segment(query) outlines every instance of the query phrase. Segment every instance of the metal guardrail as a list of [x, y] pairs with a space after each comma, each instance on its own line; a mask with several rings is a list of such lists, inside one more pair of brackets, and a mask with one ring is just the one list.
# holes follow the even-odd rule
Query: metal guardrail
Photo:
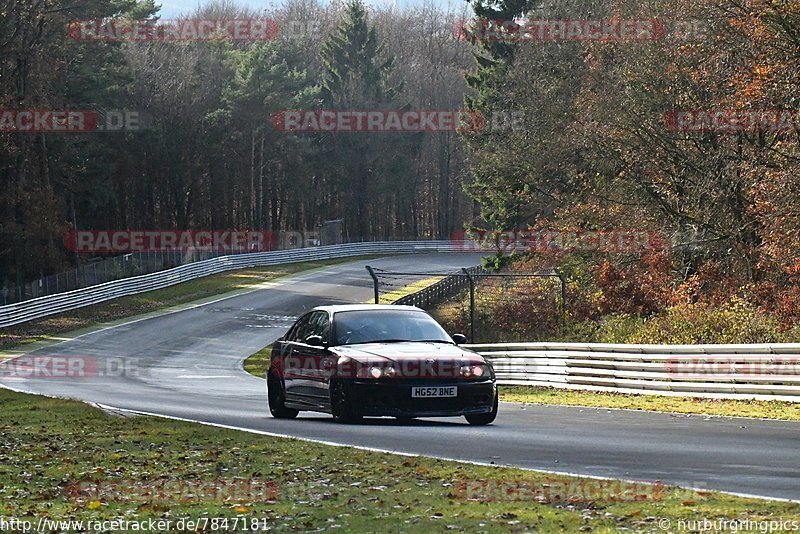
[[[664, 345], [643, 345], [568, 343], [522, 343], [518, 344], [471, 344], [464, 347], [479, 353], [491, 362], [501, 385], [520, 385], [607, 392], [694, 397], [771, 400], [800, 402], [800, 344]], [[434, 298], [454, 291], [457, 276], [451, 276], [434, 285], [400, 299], [396, 304], [411, 304], [424, 308]]]
[[399, 241], [395, 242], [369, 242], [335, 245], [280, 251], [222, 256], [150, 274], [117, 280], [71, 291], [32, 299], [0, 307], [0, 328], [14, 325], [122, 297], [167, 287], [191, 280], [231, 270], [304, 261], [323, 260], [375, 254], [443, 252], [463, 252], [463, 247], [451, 241]]
[[744, 399], [775, 400], [800, 402], [800, 344], [706, 345], [628, 345], [561, 343], [527, 343], [513, 344], [469, 345], [465, 347], [484, 355], [493, 364], [500, 384], [523, 385], [583, 390], [675, 396]]

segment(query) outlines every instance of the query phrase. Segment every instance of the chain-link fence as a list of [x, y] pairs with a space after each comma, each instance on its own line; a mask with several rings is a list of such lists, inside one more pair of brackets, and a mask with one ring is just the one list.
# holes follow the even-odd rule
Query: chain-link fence
[[473, 295], [452, 299], [436, 310], [461, 326], [474, 343], [491, 343], [547, 340], [552, 339], [564, 324], [567, 304], [566, 281], [559, 271], [532, 273], [503, 273], [480, 277], [476, 280]]
[[544, 338], [563, 324], [567, 301], [566, 280], [558, 270], [533, 273], [491, 273], [479, 267], [446, 272], [394, 272], [366, 267], [374, 283], [374, 302], [413, 305], [429, 311], [451, 332], [465, 332], [473, 343], [482, 342], [513, 341], [531, 336], [531, 332], [539, 332]]
[[[121, 255], [103, 258], [99, 257], [85, 260], [76, 268], [63, 272], [43, 277], [20, 286], [6, 285], [0, 289], [0, 305], [11, 304], [39, 297], [66, 292], [107, 282], [144, 274], [148, 274], [194, 262], [221, 256], [248, 253], [248, 250], [186, 250], [170, 249], [128, 253]], [[302, 232], [282, 232], [273, 250], [290, 250], [330, 244], [372, 242], [414, 241], [414, 238], [362, 238], [342, 239], [340, 228], [335, 226], [332, 230], [323, 225], [321, 232], [313, 233], [317, 239], [307, 239]]]
[[21, 286], [0, 289], [0, 301], [4, 305], [53, 294], [61, 293], [128, 277], [151, 273], [194, 262], [224, 255], [230, 255], [231, 251], [192, 251], [164, 250], [147, 252], [133, 252], [119, 256], [93, 259], [71, 270], [44, 277]]

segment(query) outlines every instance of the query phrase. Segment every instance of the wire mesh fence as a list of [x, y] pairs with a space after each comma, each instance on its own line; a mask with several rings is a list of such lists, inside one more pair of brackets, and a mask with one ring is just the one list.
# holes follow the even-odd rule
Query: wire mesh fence
[[21, 286], [0, 288], [0, 302], [4, 305], [23, 301], [38, 297], [66, 292], [124, 278], [156, 272], [190, 263], [225, 255], [231, 255], [231, 251], [195, 251], [160, 250], [145, 252], [133, 252], [119, 256], [91, 260], [74, 269], [41, 278]]
[[[61, 293], [134, 276], [152, 273], [195, 262], [223, 256], [250, 252], [246, 250], [194, 250], [167, 249], [128, 253], [111, 257], [98, 257], [86, 260], [76, 268], [37, 279], [19, 286], [6, 285], [0, 289], [0, 305], [12, 304], [39, 297]], [[303, 238], [300, 232], [286, 232], [287, 239], [279, 239], [274, 250], [286, 250], [319, 246], [321, 241], [312, 242]], [[352, 238], [344, 241], [351, 243], [374, 242], [375, 239]], [[381, 241], [403, 241], [400, 237]], [[344, 242], [341, 237], [328, 241]]]
[[477, 281], [473, 301], [469, 302], [465, 298], [453, 300], [444, 311], [450, 314], [451, 319], [463, 325], [469, 325], [470, 339], [477, 343], [490, 343], [545, 340], [552, 339], [553, 334], [564, 324], [567, 304], [566, 282], [558, 272], [550, 273], [531, 273], [483, 277]]
[[480, 267], [474, 267], [460, 271], [440, 272], [425, 272], [407, 273], [393, 272], [367, 267], [373, 279], [375, 303], [382, 304], [413, 305], [424, 309], [431, 307], [463, 290], [468, 289], [470, 285], [469, 276], [488, 272]]
[[375, 303], [412, 305], [428, 310], [450, 331], [467, 332], [472, 343], [529, 339], [533, 332], [539, 332], [544, 338], [564, 323], [567, 299], [565, 279], [558, 270], [532, 273], [491, 273], [479, 267], [447, 272], [393, 272], [367, 267], [374, 283], [374, 299]]

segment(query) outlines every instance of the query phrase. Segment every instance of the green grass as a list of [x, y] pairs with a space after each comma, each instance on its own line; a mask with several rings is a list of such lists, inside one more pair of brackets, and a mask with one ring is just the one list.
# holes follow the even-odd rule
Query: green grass
[[[258, 435], [150, 417], [115, 417], [78, 402], [43, 398], [0, 390], [0, 404], [5, 408], [0, 424], [0, 491], [3, 495], [0, 514], [5, 518], [55, 519], [93, 520], [166, 518], [174, 521], [205, 517], [262, 518], [273, 531], [339, 529], [343, 531], [437, 532], [448, 529], [457, 531], [626, 532], [658, 531], [657, 521], [702, 518], [800, 520], [800, 505], [746, 499], [707, 492], [697, 493], [672, 488], [654, 494], [647, 488], [621, 498], [567, 503], [553, 498], [546, 502], [497, 500], [484, 502], [463, 498], [467, 481], [523, 482], [528, 485], [552, 484], [571, 479], [509, 468], [475, 466], [440, 460], [406, 457]], [[212, 495], [194, 495], [182, 488], [213, 483], [238, 484], [239, 496], [225, 500]], [[75, 488], [90, 483], [104, 489], [100, 494], [76, 494]], [[246, 488], [262, 488], [269, 484], [276, 490], [266, 496]], [[139, 485], [137, 491], [123, 491], [135, 482]]]
[[[379, 304], [392, 304], [404, 297], [420, 291], [441, 281], [445, 277], [441, 276], [436, 276], [412, 282], [395, 290], [379, 295]], [[367, 303], [374, 303], [374, 298], [367, 300]]]
[[517, 386], [504, 386], [500, 388], [501, 400], [535, 404], [548, 404], [656, 411], [661, 412], [759, 418], [785, 420], [800, 420], [800, 404], [787, 402], [692, 398], [659, 396], [564, 390], [552, 388]]
[[224, 294], [232, 291], [246, 289], [268, 281], [307, 270], [315, 269], [346, 262], [372, 258], [376, 256], [365, 256], [324, 261], [303, 262], [274, 266], [233, 271], [210, 276], [162, 289], [120, 298], [114, 300], [2, 329], [0, 333], [0, 349], [12, 349], [19, 345], [40, 341], [57, 340], [58, 334], [79, 330], [137, 315], [152, 312], [202, 299]]
[[269, 368], [272, 347], [268, 346], [260, 350], [247, 358], [244, 362], [243, 366], [245, 371], [260, 378], [265, 378], [267, 369]]

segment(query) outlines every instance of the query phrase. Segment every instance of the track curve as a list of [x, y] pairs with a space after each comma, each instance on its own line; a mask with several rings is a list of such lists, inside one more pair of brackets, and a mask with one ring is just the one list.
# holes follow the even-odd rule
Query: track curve
[[267, 413], [264, 381], [242, 371], [243, 358], [277, 339], [301, 312], [316, 305], [361, 302], [370, 298], [373, 286], [363, 267], [368, 263], [384, 269], [421, 271], [477, 265], [479, 254], [424, 254], [352, 262], [284, 279], [269, 287], [176, 312], [135, 321], [87, 334], [31, 353], [44, 356], [90, 356], [99, 362], [112, 361], [115, 375], [76, 379], [38, 379], [0, 378], [0, 385], [20, 391], [78, 399], [129, 410], [333, 443], [485, 463], [595, 476], [653, 481], [767, 497], [800, 500], [800, 423], [651, 413], [600, 409], [502, 404], [497, 422], [489, 427], [471, 427], [461, 419], [430, 419], [403, 425], [391, 419], [372, 419], [360, 426], [335, 425], [329, 417], [306, 413], [296, 420], [274, 420]]

